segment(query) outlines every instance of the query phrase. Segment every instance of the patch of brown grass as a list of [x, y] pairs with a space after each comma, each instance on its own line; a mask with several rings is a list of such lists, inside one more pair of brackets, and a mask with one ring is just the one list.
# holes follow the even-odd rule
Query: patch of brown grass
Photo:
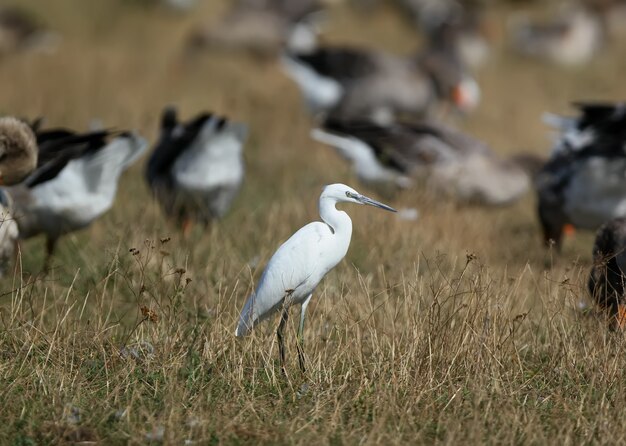
[[[419, 207], [419, 222], [403, 222], [384, 212], [346, 206], [355, 226], [349, 255], [321, 284], [308, 311], [305, 340], [309, 371], [302, 377], [297, 368], [294, 324], [288, 329], [288, 379], [281, 377], [274, 334], [276, 320], [259, 326], [252, 337], [239, 341], [233, 336], [237, 314], [275, 248], [301, 225], [317, 217], [317, 198], [322, 185], [339, 181], [358, 186], [353, 175], [331, 150], [309, 141], [310, 123], [296, 89], [276, 65], [225, 54], [208, 54], [184, 60], [179, 47], [189, 25], [222, 9], [224, 4], [203, 3], [197, 16], [181, 17], [118, 2], [28, 2], [65, 35], [61, 51], [55, 55], [22, 54], [0, 62], [0, 103], [4, 112], [26, 116], [46, 115], [50, 124], [84, 128], [92, 117], [100, 117], [106, 125], [134, 128], [154, 140], [159, 112], [166, 103], [178, 103], [184, 116], [208, 108], [250, 123], [252, 132], [246, 151], [248, 177], [241, 195], [227, 218], [204, 233], [198, 227], [186, 241], [162, 217], [143, 184], [141, 165], [124, 176], [115, 208], [88, 230], [64, 238], [50, 274], [41, 275], [41, 239], [23, 244], [18, 275], [3, 281], [0, 305], [0, 372], [4, 406], [0, 436], [20, 445], [50, 443], [144, 444], [148, 437], [171, 444], [274, 443], [502, 443], [557, 444], [621, 442], [626, 436], [626, 425], [620, 412], [626, 398], [623, 336], [608, 332], [603, 318], [578, 311], [590, 258], [592, 235], [581, 234], [568, 241], [561, 257], [544, 252], [540, 244], [532, 196], [507, 209], [458, 208], [411, 191], [396, 197], [394, 205]], [[623, 48], [612, 46], [588, 67], [567, 71], [516, 58], [501, 49], [479, 75], [485, 98], [478, 112], [460, 124], [504, 153], [525, 149], [544, 154], [549, 143], [538, 115], [545, 110], [566, 111], [570, 99], [625, 97], [626, 87], [619, 74], [626, 68]], [[372, 42], [397, 51], [411, 51], [415, 39], [388, 11], [361, 24], [346, 8], [334, 9], [328, 41]]]

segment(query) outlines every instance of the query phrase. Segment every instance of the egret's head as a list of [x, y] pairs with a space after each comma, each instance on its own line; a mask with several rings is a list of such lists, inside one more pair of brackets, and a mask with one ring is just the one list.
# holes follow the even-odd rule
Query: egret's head
[[358, 204], [374, 206], [383, 209], [394, 212], [398, 212], [391, 207], [370, 198], [362, 195], [352, 188], [343, 184], [337, 183], [325, 187], [320, 198], [321, 199], [328, 198], [326, 199], [331, 199], [337, 202], [349, 202]]

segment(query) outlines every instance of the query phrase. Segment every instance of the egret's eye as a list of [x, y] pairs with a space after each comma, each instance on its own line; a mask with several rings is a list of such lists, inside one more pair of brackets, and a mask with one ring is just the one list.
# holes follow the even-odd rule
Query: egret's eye
[[346, 191], [345, 193], [348, 198], [355, 198], [354, 193], [353, 195], [350, 191]]

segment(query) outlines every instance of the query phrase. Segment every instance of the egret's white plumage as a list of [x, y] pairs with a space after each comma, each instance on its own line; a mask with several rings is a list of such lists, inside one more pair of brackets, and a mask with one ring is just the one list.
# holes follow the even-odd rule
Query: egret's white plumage
[[[343, 259], [347, 252], [351, 240], [352, 222], [347, 213], [336, 209], [336, 203], [345, 202], [370, 205], [396, 212], [392, 208], [362, 195], [353, 189], [343, 184], [332, 184], [324, 188], [319, 200], [319, 209], [322, 222], [312, 222], [302, 228], [280, 246], [270, 260], [261, 278], [256, 290], [248, 299], [242, 311], [235, 334], [239, 337], [248, 334], [253, 327], [283, 308], [283, 320], [279, 329], [279, 339], [282, 345], [281, 331], [289, 307], [294, 304], [302, 304], [299, 333], [301, 337], [306, 308], [314, 290], [325, 275]], [[281, 360], [283, 355], [281, 346]]]

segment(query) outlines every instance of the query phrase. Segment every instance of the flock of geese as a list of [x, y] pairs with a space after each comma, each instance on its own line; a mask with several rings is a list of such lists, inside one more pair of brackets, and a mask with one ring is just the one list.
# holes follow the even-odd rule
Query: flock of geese
[[[42, 234], [46, 236], [47, 264], [59, 238], [66, 234], [86, 227], [112, 207], [121, 175], [143, 155], [148, 145], [147, 140], [134, 132], [103, 130], [97, 130], [81, 133], [63, 128], [42, 129], [39, 121], [31, 123], [10, 117], [0, 119], [0, 181], [2, 185], [0, 201], [3, 207], [4, 220], [0, 228], [0, 270], [6, 272], [14, 255], [18, 239], [26, 239]], [[213, 219], [221, 217], [228, 209], [243, 180], [244, 172], [242, 149], [247, 133], [246, 125], [231, 122], [223, 117], [208, 113], [202, 113], [187, 122], [179, 122], [174, 107], [166, 107], [163, 113], [160, 138], [154, 148], [146, 169], [147, 183], [161, 204], [166, 215], [179, 223], [186, 232], [194, 220], [207, 224]]]
[[[321, 44], [318, 39], [325, 8], [317, 0], [238, 0], [219, 22], [193, 30], [186, 43], [193, 52], [207, 47], [235, 52], [240, 50], [275, 59], [300, 90], [312, 119], [311, 138], [332, 148], [351, 165], [358, 180], [372, 190], [423, 187], [441, 198], [478, 206], [502, 207], [518, 201], [531, 187], [537, 191], [538, 215], [545, 244], [559, 249], [567, 226], [599, 231], [593, 251], [594, 263], [588, 289], [598, 304], [609, 312], [612, 327], [625, 328], [626, 230], [626, 103], [576, 103], [576, 116], [545, 115], [545, 121], [559, 132], [548, 159], [525, 153], [504, 159], [479, 139], [437, 119], [442, 109], [459, 116], [470, 112], [480, 104], [480, 89], [472, 72], [488, 54], [489, 43], [476, 2], [444, 0], [397, 1], [424, 35], [424, 45], [412, 55], [398, 55], [364, 47]], [[98, 129], [80, 133], [67, 128], [45, 128], [40, 120], [33, 122], [7, 117], [0, 119], [0, 203], [4, 220], [0, 227], [0, 271], [9, 272], [19, 240], [45, 234], [48, 261], [60, 236], [86, 227], [112, 207], [121, 175], [147, 151], [148, 141], [134, 132]], [[206, 225], [226, 215], [246, 175], [242, 152], [248, 135], [247, 125], [204, 110], [186, 121], [180, 120], [175, 108], [167, 105], [162, 113], [158, 137], [144, 170], [147, 184], [166, 215], [187, 232], [194, 221]], [[528, 23], [517, 18], [513, 25], [514, 45], [520, 52], [567, 65], [586, 63], [610, 33], [609, 21], [625, 7], [620, 1], [592, 1], [574, 4], [551, 24]], [[269, 314], [294, 303], [302, 303], [301, 329], [305, 310], [315, 285], [347, 252], [351, 224], [333, 206], [342, 201], [393, 209], [340, 184], [327, 187], [319, 201], [324, 222], [307, 229], [331, 241], [337, 230], [348, 226], [347, 238], [328, 267], [315, 273], [316, 282], [306, 279], [306, 291], [275, 290], [268, 284], [278, 260], [271, 262], [245, 308], [236, 334], [243, 335]], [[1, 38], [20, 28], [17, 16], [6, 18], [0, 11], [0, 49], [9, 46]], [[254, 307], [256, 295], [278, 293], [263, 312]], [[178, 2], [192, 8], [193, 1]]]

